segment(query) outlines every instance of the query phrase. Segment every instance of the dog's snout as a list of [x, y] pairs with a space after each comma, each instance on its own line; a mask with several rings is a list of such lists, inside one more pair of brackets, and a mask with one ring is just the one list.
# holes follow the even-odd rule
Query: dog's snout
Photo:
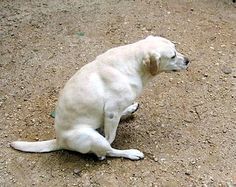
[[189, 60], [187, 57], [184, 57], [184, 62], [187, 66], [188, 65], [190, 61]]

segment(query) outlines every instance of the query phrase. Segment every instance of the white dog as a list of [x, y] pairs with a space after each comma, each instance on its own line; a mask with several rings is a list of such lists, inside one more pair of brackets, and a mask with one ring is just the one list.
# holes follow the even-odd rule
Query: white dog
[[[83, 153], [95, 153], [100, 160], [105, 159], [106, 156], [115, 157], [123, 157], [135, 160], [143, 158], [144, 154], [138, 150], [134, 149], [124, 150], [112, 149], [111, 144], [115, 138], [117, 129], [120, 119], [129, 116], [138, 109], [138, 103], [132, 104], [139, 95], [148, 81], [156, 75], [162, 72], [167, 72], [183, 70], [187, 68], [189, 60], [181, 54], [176, 51], [174, 44], [165, 38], [150, 36], [145, 39], [132, 44], [127, 45], [111, 49], [96, 58], [93, 62], [89, 63], [83, 67], [69, 80], [60, 94], [56, 110], [55, 124], [56, 134], [56, 139], [52, 140], [35, 142], [15, 141], [10, 144], [15, 149], [27, 152], [48, 152], [63, 149], [71, 150]], [[100, 128], [104, 130], [105, 138], [96, 130]]]

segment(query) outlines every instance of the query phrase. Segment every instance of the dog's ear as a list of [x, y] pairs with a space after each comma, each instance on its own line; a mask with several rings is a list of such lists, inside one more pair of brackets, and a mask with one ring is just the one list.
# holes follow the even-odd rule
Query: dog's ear
[[143, 60], [143, 62], [146, 67], [148, 72], [150, 72], [151, 75], [154, 76], [158, 73], [159, 61], [159, 55], [155, 54], [151, 54]]

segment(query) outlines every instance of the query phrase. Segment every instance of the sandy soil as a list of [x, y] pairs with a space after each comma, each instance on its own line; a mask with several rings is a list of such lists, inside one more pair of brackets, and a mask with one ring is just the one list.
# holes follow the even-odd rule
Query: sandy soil
[[[236, 57], [236, 5], [229, 0], [201, 0], [197, 1], [185, 0], [152, 0], [114, 0], [106, 1], [84, 0], [78, 1], [74, 0], [42, 1], [30, 0], [1, 0], [0, 5], [0, 105], [0, 186], [144, 186], [232, 186], [236, 181]], [[133, 119], [125, 122], [120, 125], [114, 147], [119, 148], [137, 148], [145, 153], [145, 159], [137, 162], [124, 159], [108, 159], [104, 161], [99, 161], [92, 155], [82, 155], [78, 153], [66, 151], [61, 151], [45, 154], [32, 154], [19, 152], [11, 149], [8, 144], [14, 140], [44, 140], [54, 138], [53, 120], [49, 114], [54, 110], [58, 94], [65, 83], [80, 67], [91, 61], [99, 54], [110, 48], [139, 40], [150, 34], [161, 35], [175, 42], [178, 49], [188, 56], [192, 61], [189, 71], [172, 74], [162, 74], [156, 77], [144, 91], [142, 96], [138, 100], [141, 104]]]

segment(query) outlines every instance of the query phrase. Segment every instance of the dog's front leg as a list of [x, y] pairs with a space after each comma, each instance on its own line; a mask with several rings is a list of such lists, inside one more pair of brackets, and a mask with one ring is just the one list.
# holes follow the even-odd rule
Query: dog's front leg
[[114, 141], [116, 134], [117, 128], [120, 120], [120, 116], [122, 116], [117, 113], [118, 112], [114, 112], [108, 111], [110, 112], [105, 112], [104, 129], [105, 137], [108, 141], [110, 144]]

